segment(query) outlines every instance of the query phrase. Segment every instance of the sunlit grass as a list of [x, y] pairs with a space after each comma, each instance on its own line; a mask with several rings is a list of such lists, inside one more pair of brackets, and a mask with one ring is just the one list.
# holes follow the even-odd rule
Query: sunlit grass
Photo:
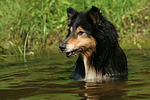
[[[1, 0], [0, 3], [0, 47], [4, 47], [3, 51], [4, 50], [9, 49], [7, 50], [11, 53], [8, 54], [24, 54], [29, 51], [40, 50], [44, 48], [48, 48], [52, 45], [56, 45], [57, 44], [64, 39], [66, 34], [67, 34], [67, 22], [66, 9], [70, 6], [78, 10], [79, 11], [85, 11], [91, 8], [92, 6], [93, 5], [98, 7], [101, 11], [116, 27], [118, 31], [121, 38], [125, 36], [125, 35], [129, 35], [132, 39], [135, 35], [137, 33], [148, 35], [150, 30], [149, 29], [150, 26], [149, 19], [150, 14], [148, 9], [149, 9], [150, 2], [147, 0], [91, 0], [38, 0], [40, 1], [34, 0], [24, 0], [26, 1], [18, 0]], [[6, 44], [7, 44], [8, 48], [4, 48]], [[28, 33], [28, 39], [27, 37], [26, 39], [27, 35]]]

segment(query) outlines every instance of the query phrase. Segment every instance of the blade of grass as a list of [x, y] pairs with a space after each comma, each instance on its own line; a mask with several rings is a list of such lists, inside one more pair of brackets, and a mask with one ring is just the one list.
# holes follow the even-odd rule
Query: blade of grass
[[26, 36], [25, 42], [24, 45], [24, 62], [27, 62], [26, 57], [26, 47], [27, 41], [29, 34], [29, 32]]

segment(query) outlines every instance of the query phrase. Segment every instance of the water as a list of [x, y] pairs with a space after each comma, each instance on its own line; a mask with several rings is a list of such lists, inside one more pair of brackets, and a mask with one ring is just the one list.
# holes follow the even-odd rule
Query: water
[[[76, 57], [69, 59], [65, 57], [65, 54], [59, 53], [52, 51], [45, 53], [38, 54], [33, 56], [27, 56], [26, 61], [28, 62], [24, 63], [23, 57], [17, 56], [18, 57], [12, 56], [7, 58], [7, 62], [0, 63], [0, 100], [78, 100], [82, 99], [93, 100], [150, 100], [150, 57], [144, 57], [142, 53], [138, 50], [126, 50], [128, 61], [129, 74], [127, 80], [109, 81], [93, 83], [79, 82], [75, 81], [69, 77], [74, 69], [71, 67], [75, 64]], [[146, 50], [147, 54], [150, 54], [150, 50]]]

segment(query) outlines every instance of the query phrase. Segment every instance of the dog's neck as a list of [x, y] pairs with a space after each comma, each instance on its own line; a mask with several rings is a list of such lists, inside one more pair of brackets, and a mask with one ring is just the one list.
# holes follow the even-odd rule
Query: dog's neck
[[85, 80], [89, 80], [102, 79], [102, 73], [95, 70], [95, 68], [92, 63], [95, 63], [91, 61], [92, 59], [91, 60], [92, 50], [90, 50], [85, 52], [81, 55], [84, 63], [85, 71]]

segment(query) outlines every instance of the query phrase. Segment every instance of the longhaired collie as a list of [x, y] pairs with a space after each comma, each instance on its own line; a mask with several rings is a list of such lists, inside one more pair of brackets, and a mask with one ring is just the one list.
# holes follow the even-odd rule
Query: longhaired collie
[[79, 12], [74, 9], [70, 7], [67, 9], [68, 21], [68, 26], [69, 26], [67, 38], [60, 45], [60, 49], [64, 54], [65, 52], [67, 57], [72, 57], [78, 55], [78, 58], [74, 66], [75, 70], [71, 78], [77, 79], [82, 79], [86, 81], [95, 80], [104, 80], [114, 78], [120, 78], [128, 75], [127, 62], [126, 56], [124, 52], [119, 45], [118, 40], [118, 35], [116, 29], [113, 24], [104, 17], [98, 8], [97, 8], [93, 6], [92, 7], [89, 11], [85, 12]]

